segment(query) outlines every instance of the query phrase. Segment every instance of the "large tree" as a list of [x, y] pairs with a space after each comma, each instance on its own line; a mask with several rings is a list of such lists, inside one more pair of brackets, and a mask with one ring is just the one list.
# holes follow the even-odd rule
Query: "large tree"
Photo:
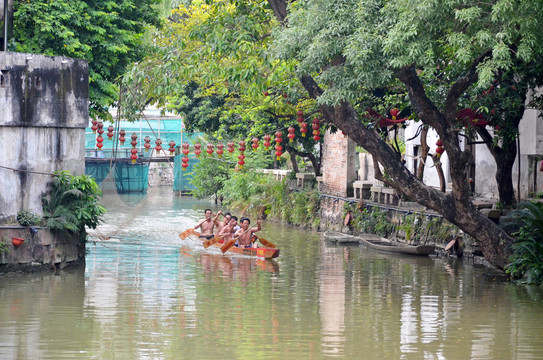
[[132, 63], [139, 60], [145, 55], [144, 35], [150, 25], [158, 26], [160, 22], [159, 13], [156, 6], [162, 0], [129, 0], [107, 1], [83, 0], [28, 1], [16, 0], [13, 5], [14, 11], [13, 37], [17, 51], [55, 56], [64, 56], [89, 60], [89, 82], [90, 112], [91, 117], [110, 118], [108, 108], [118, 100], [118, 87], [116, 83]]
[[[287, 128], [293, 124], [298, 129], [296, 119], [298, 110], [304, 111], [306, 121], [312, 121], [308, 116], [316, 111], [316, 103], [305, 94], [294, 73], [294, 63], [290, 61], [279, 61], [268, 52], [271, 31], [277, 24], [264, 1], [220, 1], [181, 6], [172, 12], [163, 31], [155, 38], [153, 51], [124, 78], [126, 86], [123, 106], [128, 117], [135, 117], [145, 104], [152, 103], [183, 115], [188, 130], [198, 130], [218, 139], [247, 138], [269, 134], [282, 131], [286, 141]], [[309, 136], [301, 137], [298, 131], [295, 143], [282, 142], [283, 149], [292, 154], [308, 158], [312, 163], [316, 173], [320, 175], [320, 159], [309, 123]]]
[[[474, 103], [497, 82], [511, 83], [543, 58], [538, 44], [543, 40], [542, 22], [538, 15], [543, 10], [541, 1], [513, 1], [505, 0], [471, 4], [460, 0], [435, 1], [425, 0], [382, 1], [378, 0], [330, 2], [322, 1], [293, 1], [288, 8], [285, 0], [268, 0], [278, 20], [285, 25], [277, 31], [275, 43], [279, 53], [286, 59], [296, 59], [299, 79], [310, 96], [317, 100], [326, 119], [348, 134], [350, 138], [370, 152], [385, 169], [397, 189], [410, 198], [436, 211], [477, 240], [486, 258], [501, 269], [506, 265], [510, 254], [510, 237], [476, 209], [471, 200], [466, 171], [468, 163], [472, 162], [471, 154], [461, 147], [459, 139], [464, 127], [456, 115], [468, 104]], [[401, 160], [373, 129], [362, 115], [366, 105], [359, 100], [366, 98], [377, 89], [391, 89], [400, 85], [407, 93], [409, 105], [416, 118], [437, 131], [450, 160], [452, 193], [445, 194], [424, 184], [406, 169]], [[508, 156], [514, 150], [511, 146], [498, 150], [498, 144], [507, 145], [503, 139], [493, 138], [488, 130], [481, 128], [478, 133], [488, 142], [493, 154]], [[500, 116], [498, 103], [487, 107], [494, 110], [494, 119], [503, 123], [509, 118], [505, 113]], [[524, 81], [526, 85], [516, 89], [521, 99], [537, 77]], [[513, 122], [508, 123], [507, 128], [514, 133], [519, 118], [518, 113]], [[501, 171], [509, 174], [512, 168], [506, 164]], [[508, 182], [506, 177], [497, 180]]]

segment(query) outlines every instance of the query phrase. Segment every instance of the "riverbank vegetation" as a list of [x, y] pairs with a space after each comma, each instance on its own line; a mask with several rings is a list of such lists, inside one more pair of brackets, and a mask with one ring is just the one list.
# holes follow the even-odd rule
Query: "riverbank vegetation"
[[524, 202], [519, 204], [519, 209], [513, 211], [506, 216], [501, 218], [500, 222], [502, 226], [512, 232], [515, 237], [515, 241], [512, 248], [514, 252], [505, 271], [521, 283], [543, 285], [543, 203], [536, 203]]

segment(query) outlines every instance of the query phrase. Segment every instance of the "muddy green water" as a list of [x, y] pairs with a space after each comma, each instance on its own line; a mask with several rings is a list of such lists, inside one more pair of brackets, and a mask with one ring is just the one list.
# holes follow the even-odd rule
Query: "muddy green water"
[[107, 221], [97, 229], [110, 240], [89, 243], [85, 268], [49, 274], [0, 276], [0, 359], [322, 359], [331, 357], [356, 359], [543, 359], [543, 294], [540, 289], [513, 285], [485, 276], [484, 269], [464, 266], [457, 262], [380, 253], [360, 247], [337, 247], [326, 244], [317, 233], [266, 223], [261, 235], [281, 247], [281, 255], [277, 260], [265, 261], [233, 255], [222, 255], [218, 249], [205, 249], [195, 240], [180, 240], [177, 234], [196, 223], [210, 203], [175, 197], [166, 189], [146, 196], [106, 196], [103, 201], [110, 211]]

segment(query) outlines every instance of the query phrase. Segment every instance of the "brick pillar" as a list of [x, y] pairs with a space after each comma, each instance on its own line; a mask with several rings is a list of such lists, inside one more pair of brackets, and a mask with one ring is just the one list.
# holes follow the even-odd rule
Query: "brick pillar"
[[352, 184], [356, 179], [355, 159], [356, 153], [356, 148], [355, 143], [339, 131], [332, 133], [328, 130], [324, 137], [324, 143], [322, 157], [322, 167], [323, 181], [321, 191], [326, 194], [334, 195], [343, 197], [352, 196]]

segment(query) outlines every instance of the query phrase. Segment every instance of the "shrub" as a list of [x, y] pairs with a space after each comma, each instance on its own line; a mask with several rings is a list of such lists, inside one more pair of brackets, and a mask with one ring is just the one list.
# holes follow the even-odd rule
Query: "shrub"
[[519, 228], [514, 234], [517, 238], [512, 247], [514, 252], [510, 259], [510, 263], [506, 267], [506, 272], [523, 283], [532, 284], [543, 284], [543, 204], [525, 202], [519, 204], [518, 209], [512, 212], [507, 216], [501, 219], [500, 224], [505, 228], [510, 228], [516, 224]]
[[42, 202], [45, 221], [46, 226], [53, 230], [61, 231], [76, 232], [83, 231], [85, 226], [95, 229], [98, 224], [101, 216], [107, 211], [103, 206], [99, 204], [98, 199], [103, 194], [93, 178], [83, 175], [73, 176], [67, 171], [56, 172], [51, 184], [51, 190], [48, 196], [43, 198]]
[[22, 226], [35, 226], [41, 224], [42, 220], [42, 217], [27, 209], [20, 211], [17, 214], [17, 219], [18, 223]]

